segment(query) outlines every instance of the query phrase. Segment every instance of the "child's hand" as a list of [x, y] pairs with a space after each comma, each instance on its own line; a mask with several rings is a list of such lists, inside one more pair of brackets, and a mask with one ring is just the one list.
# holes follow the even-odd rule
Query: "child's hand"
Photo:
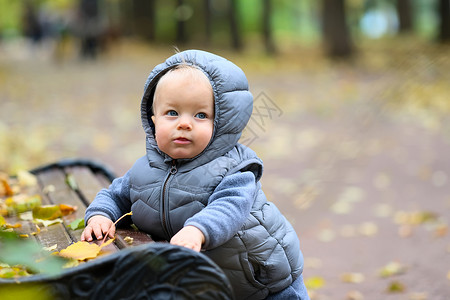
[[188, 248], [196, 251], [199, 252], [205, 240], [204, 234], [197, 228], [193, 226], [187, 226], [183, 228], [178, 232], [178, 233], [174, 235], [170, 241], [170, 243], [175, 245], [187, 247]]
[[89, 242], [93, 240], [92, 235], [95, 235], [96, 238], [99, 239], [103, 238], [103, 235], [109, 232], [109, 237], [113, 239], [115, 232], [115, 226], [113, 222], [108, 218], [104, 216], [98, 215], [90, 218], [86, 227], [82, 233], [81, 237], [81, 241], [89, 241]]

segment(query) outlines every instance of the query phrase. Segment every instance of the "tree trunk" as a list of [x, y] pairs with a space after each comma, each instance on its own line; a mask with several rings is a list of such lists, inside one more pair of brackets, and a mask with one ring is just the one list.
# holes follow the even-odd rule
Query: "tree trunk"
[[132, 29], [133, 33], [143, 37], [148, 40], [153, 41], [155, 40], [156, 24], [156, 5], [155, 0], [134, 0], [133, 3], [132, 16], [133, 14]]
[[322, 0], [323, 8], [323, 36], [327, 54], [332, 57], [350, 57], [353, 53], [353, 47], [349, 30], [346, 21], [345, 0]]
[[[186, 34], [186, 30], [185, 25], [186, 21], [185, 20], [181, 14], [181, 12], [179, 11], [179, 15], [177, 17], [176, 36], [176, 42], [179, 44], [185, 44], [187, 40]], [[177, 10], [183, 10], [184, 0], [177, 0]]]
[[271, 4], [271, 0], [264, 0], [263, 3], [263, 25], [263, 33], [265, 46], [267, 53], [272, 54], [274, 54], [276, 51], [275, 45], [273, 39], [271, 24], [271, 13], [272, 9]]
[[230, 21], [231, 41], [233, 49], [238, 50], [238, 51], [242, 49], [242, 43], [240, 34], [239, 30], [239, 26], [237, 4], [237, 0], [230, 0], [229, 3], [229, 15]]
[[212, 35], [212, 13], [211, 0], [206, 0], [204, 1], [205, 25], [205, 32], [206, 44], [209, 45], [211, 41]]
[[439, 0], [438, 7], [438, 12], [440, 21], [439, 32], [439, 41], [443, 43], [449, 43], [450, 41], [450, 0]]
[[412, 31], [413, 27], [412, 9], [410, 0], [397, 0], [397, 11], [399, 19], [399, 29], [400, 33], [404, 33]]

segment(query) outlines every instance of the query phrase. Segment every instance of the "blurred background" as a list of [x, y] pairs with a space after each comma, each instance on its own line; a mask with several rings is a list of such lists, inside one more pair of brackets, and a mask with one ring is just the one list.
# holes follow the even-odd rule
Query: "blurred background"
[[206, 0], [202, 1], [110, 0], [0, 0], [0, 170], [12, 174], [21, 169], [29, 169], [65, 158], [86, 157], [103, 163], [121, 176], [145, 151], [145, 137], [141, 127], [139, 105], [145, 81], [152, 68], [174, 53], [176, 47], [181, 50], [193, 48], [210, 51], [226, 57], [241, 67], [247, 75], [255, 100], [253, 114], [241, 141], [255, 150], [265, 163], [265, 172], [262, 180], [264, 191], [293, 224], [300, 238], [305, 258], [304, 276], [312, 299], [448, 299], [450, 292], [450, 243], [448, 232], [450, 205], [450, 6], [450, 0]]

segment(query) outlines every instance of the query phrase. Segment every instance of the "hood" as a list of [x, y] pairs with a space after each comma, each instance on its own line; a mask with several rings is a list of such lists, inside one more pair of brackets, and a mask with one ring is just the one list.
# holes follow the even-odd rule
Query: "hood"
[[189, 165], [201, 165], [211, 160], [223, 155], [232, 149], [238, 141], [251, 116], [253, 107], [253, 96], [248, 90], [248, 81], [243, 71], [233, 63], [219, 56], [204, 51], [196, 50], [188, 50], [176, 54], [168, 58], [165, 62], [158, 65], [154, 68], [147, 79], [141, 104], [141, 114], [142, 124], [146, 134], [147, 142], [147, 153], [151, 163], [154, 158], [149, 152], [157, 151], [163, 158], [164, 163], [172, 160], [170, 157], [160, 151], [156, 144], [154, 133], [154, 125], [151, 118], [152, 112], [153, 97], [156, 85], [158, 81], [167, 71], [180, 64], [187, 64], [195, 66], [202, 71], [209, 79], [213, 89], [215, 110], [214, 127], [212, 138], [205, 150], [196, 157], [189, 159], [178, 159]]

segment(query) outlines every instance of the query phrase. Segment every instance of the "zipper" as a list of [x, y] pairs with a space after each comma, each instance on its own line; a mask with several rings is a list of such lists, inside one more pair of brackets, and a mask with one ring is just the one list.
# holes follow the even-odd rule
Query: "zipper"
[[166, 193], [167, 185], [172, 176], [176, 174], [177, 173], [176, 160], [172, 160], [172, 164], [169, 172], [165, 180], [163, 185], [162, 198], [162, 221], [163, 229], [168, 238], [169, 237], [173, 236], [173, 233], [168, 223], [169, 205], [169, 200], [167, 195], [166, 197]]

